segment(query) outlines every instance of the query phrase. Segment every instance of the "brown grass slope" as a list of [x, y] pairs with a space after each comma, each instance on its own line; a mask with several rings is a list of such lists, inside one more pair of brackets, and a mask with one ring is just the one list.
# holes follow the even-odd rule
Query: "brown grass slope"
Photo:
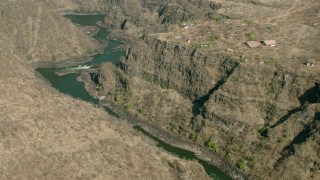
[[97, 48], [97, 45], [75, 25], [70, 23], [70, 21], [57, 14], [57, 12], [54, 8], [58, 5], [52, 2], [29, 2], [31, 1], [14, 2], [0, 1], [1, 7], [0, 25], [1, 27], [0, 32], [16, 45], [17, 45], [16, 52], [18, 55], [30, 61], [35, 61], [42, 60], [40, 61], [51, 60], [61, 60], [71, 56], [80, 56], [90, 48], [91, 49]]
[[95, 44], [73, 25], [55, 14], [45, 2], [32, 1], [14, 2], [0, 1], [1, 6], [0, 27], [0, 165], [0, 179], [73, 179], [77, 178], [88, 179], [94, 178], [101, 179], [178, 179], [182, 177], [186, 179], [207, 179], [202, 167], [198, 163], [181, 160], [156, 148], [152, 142], [137, 134], [128, 126], [114, 119], [101, 109], [95, 108], [92, 104], [77, 100], [59, 93], [38, 77], [30, 67], [27, 58], [30, 54], [33, 60], [48, 60], [62, 51], [66, 53], [66, 57], [77, 56], [85, 52], [86, 44]]

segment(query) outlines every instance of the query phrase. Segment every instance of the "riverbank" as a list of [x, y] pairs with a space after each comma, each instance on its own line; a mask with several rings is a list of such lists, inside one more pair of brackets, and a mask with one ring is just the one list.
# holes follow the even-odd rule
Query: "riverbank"
[[[85, 63], [91, 62], [93, 60], [92, 57], [96, 55], [102, 54], [104, 51], [108, 46], [108, 42], [106, 41], [100, 41], [97, 49], [94, 50], [94, 52], [86, 53], [85, 53], [81, 56], [76, 57], [72, 57], [61, 60], [53, 61], [39, 61], [33, 62], [32, 61], [31, 66], [33, 69], [42, 68], [62, 68], [66, 67], [75, 66]], [[94, 34], [91, 35], [94, 36], [98, 33], [98, 31]]]

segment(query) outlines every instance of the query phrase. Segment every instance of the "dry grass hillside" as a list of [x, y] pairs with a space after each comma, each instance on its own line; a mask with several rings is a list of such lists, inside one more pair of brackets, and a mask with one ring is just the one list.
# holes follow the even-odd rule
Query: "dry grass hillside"
[[86, 45], [96, 45], [76, 27], [66, 20], [55, 14], [53, 9], [46, 2], [34, 1], [6, 1], [2, 0], [0, 8], [0, 134], [0, 179], [90, 179], [94, 178], [103, 179], [208, 179], [203, 169], [198, 163], [182, 160], [156, 148], [153, 142], [133, 131], [131, 127], [109, 116], [103, 109], [95, 108], [92, 104], [77, 100], [57, 92], [38, 76], [30, 66], [29, 61], [48, 60], [62, 52], [64, 53], [66, 58], [80, 55], [86, 52]]
[[18, 55], [29, 61], [35, 61], [62, 60], [72, 56], [80, 56], [92, 49], [97, 48], [97, 44], [93, 41], [75, 25], [65, 18], [59, 15], [55, 9], [57, 5], [55, 2], [40, 2], [21, 1], [17, 2], [0, 0], [0, 10], [1, 14], [0, 19], [0, 25], [1, 27], [0, 32], [18, 46], [15, 50]]
[[[320, 38], [320, 10], [319, 12], [320, 2], [316, 0], [310, 0], [306, 1], [302, 0], [284, 0], [280, 1], [276, 0], [253, 0], [255, 1], [245, 0], [236, 1], [230, 0], [216, 0], [219, 2], [223, 3], [223, 7], [217, 11], [234, 19], [231, 23], [235, 22], [236, 28], [232, 29], [231, 31], [243, 30], [244, 33], [239, 32], [240, 35], [244, 37], [246, 33], [251, 33], [255, 36], [253, 38], [257, 40], [266, 39], [276, 39], [279, 45], [272, 51], [266, 52], [266, 50], [253, 50], [257, 52], [248, 51], [245, 53], [253, 59], [273, 57], [280, 64], [287, 67], [291, 67], [295, 68], [302, 63], [308, 60], [319, 62], [320, 57], [319, 56], [320, 47], [318, 39]], [[244, 23], [237, 24], [237, 20], [240, 20]]]
[[[51, 88], [34, 74], [18, 56], [10, 55], [5, 56], [3, 51], [0, 52], [1, 74], [0, 84], [1, 88], [0, 107], [0, 131], [1, 136], [0, 147], [1, 179], [23, 178], [34, 179], [59, 179], [92, 178], [129, 179], [133, 177], [151, 179], [178, 179], [181, 175], [192, 179], [207, 178], [201, 166], [198, 163], [183, 161], [156, 148], [152, 142], [138, 135], [128, 126], [109, 116], [101, 109], [95, 108], [90, 104], [60, 94]], [[181, 168], [182, 172], [175, 171], [175, 166]]]

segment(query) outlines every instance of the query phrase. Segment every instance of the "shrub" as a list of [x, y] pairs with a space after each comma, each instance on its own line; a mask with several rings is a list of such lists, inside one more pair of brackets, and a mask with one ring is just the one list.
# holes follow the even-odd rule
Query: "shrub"
[[32, 61], [33, 57], [32, 59], [32, 55], [27, 55], [26, 59], [27, 57], [27, 60]]
[[[269, 89], [267, 92], [267, 96], [272, 97], [274, 94], [273, 89]], [[266, 118], [267, 120], [271, 120], [273, 118], [271, 117], [270, 119], [268, 115], [270, 114], [268, 114]]]
[[190, 139], [194, 141], [197, 137], [197, 136], [195, 132], [191, 132], [191, 133], [189, 137]]
[[205, 145], [213, 151], [216, 152], [218, 151], [218, 145], [215, 143], [210, 139], [211, 140], [207, 141]]
[[144, 108], [140, 108], [139, 110], [138, 108], [138, 112], [141, 114], [142, 114], [146, 111], [145, 110]]
[[241, 55], [239, 59], [240, 62], [243, 63], [247, 62], [249, 60], [245, 57], [247, 56]]
[[171, 65], [169, 64], [165, 64], [164, 66], [164, 70], [169, 71], [171, 69]]
[[122, 99], [120, 95], [118, 95], [115, 97], [115, 101], [119, 103], [121, 103]]
[[125, 105], [125, 110], [128, 111], [130, 111], [132, 108], [132, 104], [128, 103]]
[[261, 136], [266, 137], [267, 137], [269, 132], [269, 128], [267, 127], [263, 127], [258, 130], [258, 131]]
[[261, 27], [260, 28], [265, 31], [267, 32], [271, 32], [273, 28], [274, 27], [270, 24], [263, 24], [259, 26]]
[[278, 64], [276, 59], [274, 57], [270, 57], [266, 62], [268, 64], [273, 65], [277, 65]]
[[217, 34], [213, 34], [209, 36], [208, 35], [208, 40], [212, 42], [214, 42], [214, 41], [219, 39], [219, 35]]
[[253, 162], [256, 162], [257, 160], [257, 156], [253, 155], [250, 160]]
[[183, 120], [184, 118], [184, 116], [178, 113], [174, 114], [171, 118], [173, 120], [177, 122], [179, 122]]
[[101, 84], [99, 84], [96, 86], [96, 90], [101, 91], [105, 90], [104, 89], [103, 85]]
[[288, 133], [285, 132], [280, 139], [279, 138], [277, 142], [279, 143], [282, 143], [286, 141], [287, 140], [289, 136]]
[[64, 58], [65, 56], [66, 55], [62, 52], [61, 51], [58, 55], [59, 58]]
[[220, 15], [216, 15], [218, 16], [213, 16], [212, 19], [218, 23], [221, 23], [223, 21], [224, 17]]
[[249, 25], [252, 25], [254, 23], [252, 19], [248, 19], [243, 21], [245, 22]]
[[191, 43], [191, 47], [195, 48], [199, 47], [199, 44], [197, 43]]
[[244, 170], [246, 166], [246, 165], [244, 161], [245, 160], [241, 160], [236, 164], [238, 165], [236, 165], [239, 170]]
[[93, 47], [89, 46], [87, 48], [87, 53], [92, 53], [93, 51]]
[[250, 32], [246, 34], [247, 40], [250, 41], [256, 40], [256, 36], [251, 32]]

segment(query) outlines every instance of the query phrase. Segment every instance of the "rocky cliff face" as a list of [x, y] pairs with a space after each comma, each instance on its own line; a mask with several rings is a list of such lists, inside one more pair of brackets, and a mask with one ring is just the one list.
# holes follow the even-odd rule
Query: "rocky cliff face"
[[[117, 67], [110, 65], [102, 65], [101, 70], [101, 81], [106, 91], [126, 108], [128, 104], [132, 105], [130, 111], [145, 119], [181, 135], [181, 138], [190, 138], [200, 144], [207, 145], [211, 142], [211, 149], [219, 153], [240, 169], [249, 173], [252, 178], [261, 178], [265, 179], [279, 177], [291, 178], [298, 174], [300, 178], [318, 178], [319, 150], [319, 125], [318, 121], [319, 101], [318, 83], [320, 79], [319, 73], [313, 69], [305, 70], [305, 66], [282, 66], [282, 62], [291, 61], [286, 59], [279, 59], [280, 63], [265, 62], [263, 58], [255, 63], [248, 63], [245, 59], [228, 52], [233, 50], [222, 51], [213, 45], [208, 48], [206, 44], [199, 46], [187, 43], [175, 43], [167, 37], [174, 39], [181, 39], [168, 24], [178, 25], [181, 21], [206, 19], [210, 13], [207, 9], [215, 10], [221, 6], [216, 3], [203, 7], [208, 2], [198, 1], [176, 1], [159, 4], [157, 11], [160, 19], [153, 23], [161, 27], [167, 27], [163, 33], [145, 33], [137, 39], [127, 49], [126, 55]], [[286, 167], [290, 167], [297, 172], [290, 175], [290, 171], [285, 171]], [[241, 53], [251, 51], [239, 46]], [[219, 9], [218, 12], [228, 12], [229, 6], [224, 9]], [[270, 6], [260, 4], [262, 9], [267, 10]], [[302, 156], [309, 160], [298, 163]], [[192, 10], [185, 7], [197, 7], [199, 11]], [[220, 18], [215, 17], [219, 27]], [[230, 13], [218, 17], [228, 17]], [[307, 150], [312, 152], [306, 155]], [[228, 1], [227, 5], [232, 2]]]
[[[218, 152], [235, 164], [246, 162], [246, 169], [254, 175], [261, 176], [271, 166], [277, 162], [277, 167], [284, 161], [280, 161], [284, 150], [289, 151], [288, 148], [294, 139], [299, 137], [305, 131], [316, 131], [317, 127], [316, 113], [319, 111], [316, 98], [318, 93], [308, 90], [317, 88], [315, 83], [320, 79], [312, 74], [299, 73], [282, 69], [257, 65], [243, 64], [222, 55], [211, 56], [209, 60], [199, 54], [195, 55], [190, 51], [181, 47], [173, 47], [156, 39], [151, 40], [147, 38], [145, 46], [141, 44], [137, 47], [145, 49], [136, 52], [137, 48], [129, 49], [126, 58], [122, 60], [117, 70], [110, 65], [102, 67], [101, 71], [105, 79], [101, 80], [103, 85], [111, 95], [124, 97], [122, 103], [133, 105], [132, 112], [148, 120], [156, 123], [186, 138], [196, 138], [196, 142], [204, 144], [211, 138], [219, 147]], [[306, 137], [302, 143], [314, 141]], [[265, 164], [258, 164], [256, 160], [269, 162]], [[273, 157], [268, 157], [269, 152], [273, 150]], [[139, 112], [143, 108], [143, 113]]]
[[[314, 75], [294, 72], [289, 72], [282, 69], [278, 69], [245, 65], [240, 65], [222, 86], [210, 96], [209, 100], [206, 102], [202, 111], [202, 117], [198, 117], [201, 121], [202, 128], [200, 131], [199, 136], [205, 139], [212, 137], [220, 144], [222, 149], [224, 149], [226, 157], [235, 163], [245, 159], [250, 167], [254, 171], [259, 169], [252, 163], [252, 156], [262, 161], [269, 162], [269, 166], [279, 161], [279, 154], [282, 154], [286, 147], [293, 143], [298, 136], [303, 137], [302, 132], [309, 128], [308, 124], [315, 120], [315, 113], [319, 111], [311, 102], [315, 102], [316, 94], [311, 95], [308, 90], [316, 87], [315, 83], [319, 81]], [[269, 150], [273, 150], [272, 157], [265, 156]], [[312, 140], [306, 138], [300, 143], [304, 143]], [[241, 154], [243, 154], [241, 158], [237, 158]], [[313, 157], [317, 160], [317, 155]]]
[[216, 3], [212, 1], [208, 1], [202, 0], [198, 1], [188, 0], [189, 1], [183, 0], [177, 0], [177, 1], [161, 3], [158, 12], [162, 20], [161, 23], [164, 24], [175, 24], [188, 21], [205, 19], [209, 19], [215, 12], [217, 10], [221, 7], [221, 3]]
[[[270, 125], [276, 119], [280, 118], [283, 114], [283, 113], [292, 109], [302, 107], [306, 100], [300, 98], [305, 92], [308, 89], [314, 86], [318, 78], [311, 74], [298, 73], [282, 69], [253, 65], [240, 65], [233, 73], [218, 91], [213, 94], [205, 105], [206, 108], [204, 112], [205, 117], [212, 117], [216, 115], [224, 118], [223, 119], [238, 119], [246, 123], [251, 123], [259, 125]], [[217, 114], [220, 110], [221, 114]]]
[[[125, 60], [121, 61], [119, 67], [129, 75], [138, 76], [146, 80], [160, 85], [164, 88], [168, 88], [176, 90], [191, 100], [194, 100], [205, 95], [222, 79], [228, 76], [238, 64], [229, 57], [225, 56], [222, 54], [209, 54], [202, 52], [202, 49], [198, 48], [189, 48], [179, 45], [170, 44], [153, 36], [145, 36], [142, 42], [136, 42], [140, 45], [128, 49]], [[216, 72], [216, 76], [212, 74]], [[203, 66], [203, 69], [198, 68]], [[141, 64], [138, 67], [137, 64]]]
[[[160, 125], [165, 125], [172, 129], [179, 130], [179, 124], [183, 124], [188, 129], [184, 130], [187, 135], [191, 132], [192, 125], [190, 120], [194, 116], [200, 113], [201, 107], [212, 92], [218, 88], [224, 79], [226, 79], [238, 65], [238, 62], [233, 61], [230, 57], [226, 57], [221, 54], [217, 54], [210, 56], [207, 54], [202, 54], [201, 49], [194, 48], [190, 49], [182, 46], [175, 46], [166, 42], [153, 37], [144, 37], [143, 41], [139, 41], [135, 42], [136, 46], [128, 49], [125, 58], [119, 63], [119, 69], [114, 70], [110, 65], [102, 67], [101, 71], [107, 73], [102, 75], [104, 78], [102, 82], [106, 89], [114, 94], [115, 92], [120, 90], [121, 95], [133, 100], [136, 99], [135, 106], [146, 107], [146, 119], [152, 120], [165, 121]], [[138, 97], [144, 100], [143, 93], [146, 90], [154, 97], [159, 100], [147, 101], [148, 103], [141, 103]], [[175, 107], [168, 113], [160, 113], [167, 110], [166, 104], [171, 104]], [[149, 88], [141, 90], [141, 83], [145, 84], [143, 86], [152, 86], [151, 91]], [[171, 97], [159, 92], [163, 92], [169, 93], [173, 93], [172, 98]], [[159, 107], [156, 107], [159, 101], [161, 110], [157, 113]], [[109, 78], [107, 77], [115, 77], [117, 80]], [[115, 72], [113, 75], [111, 72]], [[173, 127], [169, 125], [171, 123]]]

